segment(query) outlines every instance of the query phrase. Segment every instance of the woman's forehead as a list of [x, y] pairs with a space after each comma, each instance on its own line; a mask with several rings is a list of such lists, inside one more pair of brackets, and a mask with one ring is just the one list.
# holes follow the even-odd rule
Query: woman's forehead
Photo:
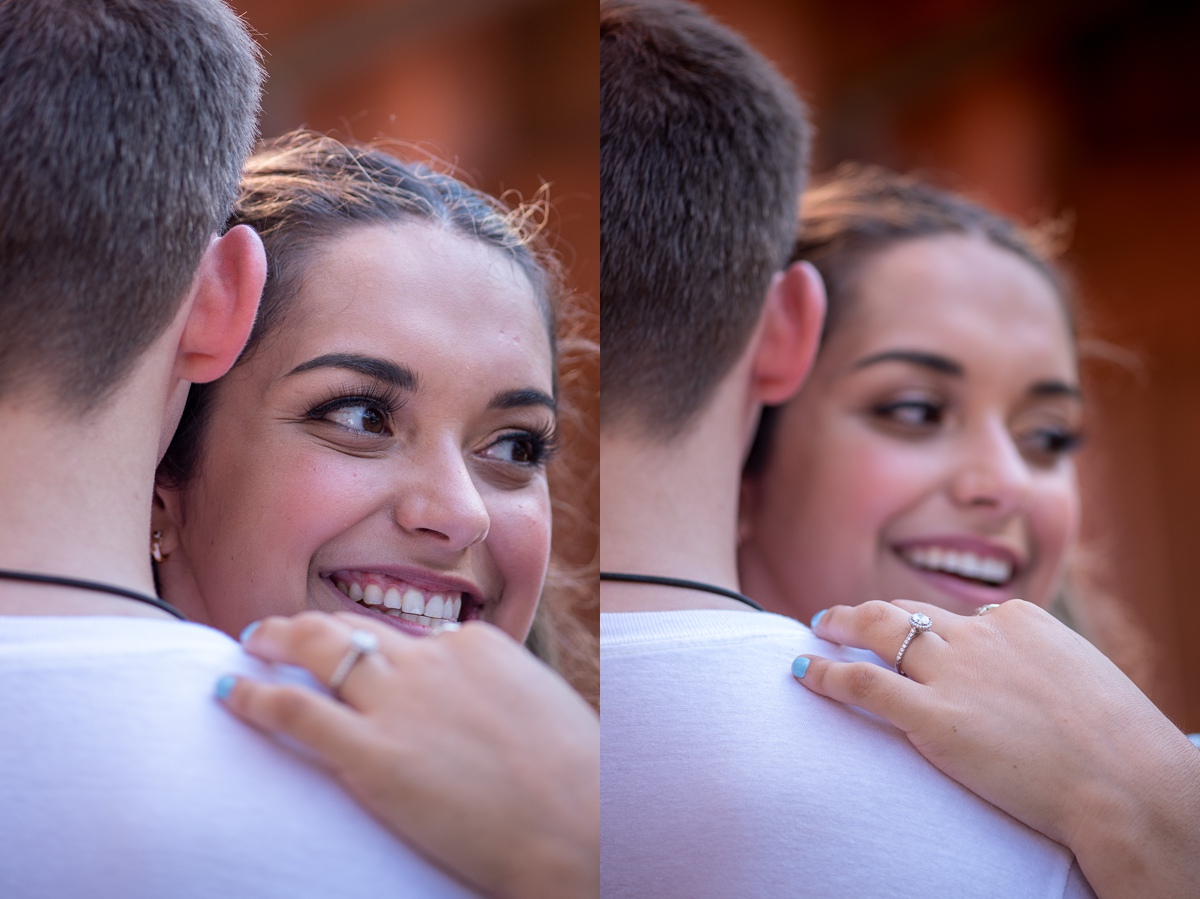
[[1074, 366], [1074, 342], [1063, 301], [1045, 274], [1014, 253], [975, 236], [943, 235], [895, 243], [865, 259], [854, 285], [849, 307], [830, 337], [830, 345], [895, 340], [911, 340], [923, 343], [950, 343], [990, 333], [998, 340], [1031, 340], [1062, 356], [1067, 364]]

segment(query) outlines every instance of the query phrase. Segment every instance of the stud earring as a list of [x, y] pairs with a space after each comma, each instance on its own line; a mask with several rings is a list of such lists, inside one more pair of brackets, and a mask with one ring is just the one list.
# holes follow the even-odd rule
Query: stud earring
[[162, 547], [163, 531], [155, 529], [151, 534], [150, 552], [153, 559], [156, 563], [162, 563], [167, 558], [169, 554], [162, 551]]

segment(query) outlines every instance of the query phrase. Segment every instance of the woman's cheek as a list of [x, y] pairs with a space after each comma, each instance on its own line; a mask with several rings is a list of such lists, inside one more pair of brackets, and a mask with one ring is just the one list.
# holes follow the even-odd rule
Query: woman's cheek
[[1036, 596], [1026, 597], [1042, 606], [1046, 606], [1052, 601], [1064, 574], [1068, 553], [1078, 540], [1080, 521], [1080, 501], [1077, 484], [1073, 474], [1053, 490], [1043, 492], [1031, 509], [1032, 529], [1036, 537], [1039, 569], [1036, 587]]
[[544, 484], [539, 489], [499, 496], [489, 504], [491, 526], [486, 543], [494, 563], [504, 578], [504, 599], [493, 622], [516, 639], [523, 640], [531, 625], [545, 578], [549, 559], [551, 539], [551, 511], [548, 493]]
[[386, 502], [388, 484], [383, 479], [384, 471], [371, 472], [366, 465], [379, 460], [363, 460], [348, 456], [330, 457], [304, 460], [278, 472], [276, 496], [272, 501], [276, 506], [283, 531], [280, 536], [292, 544], [301, 535], [310, 554], [315, 552], [320, 545], [368, 516], [371, 507]]

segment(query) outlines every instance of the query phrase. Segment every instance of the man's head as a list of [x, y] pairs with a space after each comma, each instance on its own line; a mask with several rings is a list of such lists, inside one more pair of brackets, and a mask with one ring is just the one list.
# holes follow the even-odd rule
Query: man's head
[[0, 178], [0, 398], [30, 386], [53, 392], [69, 405], [83, 410], [103, 400], [129, 372], [142, 352], [164, 331], [179, 308], [212, 235], [219, 229], [233, 201], [243, 161], [253, 141], [262, 75], [255, 46], [238, 18], [219, 0], [0, 0], [0, 155], [6, 168]]
[[685, 430], [747, 346], [760, 317], [772, 277], [784, 267], [795, 235], [798, 199], [806, 173], [809, 132], [804, 109], [785, 80], [744, 41], [688, 3], [677, 0], [601, 0], [601, 170], [602, 420], [605, 426], [628, 425], [656, 437], [669, 438]]

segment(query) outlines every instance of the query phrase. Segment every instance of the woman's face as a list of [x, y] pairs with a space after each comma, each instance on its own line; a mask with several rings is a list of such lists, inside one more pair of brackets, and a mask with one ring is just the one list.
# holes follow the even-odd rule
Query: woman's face
[[419, 634], [441, 619], [484, 619], [523, 640], [535, 611], [548, 562], [551, 518], [545, 468], [555, 426], [551, 348], [546, 326], [528, 279], [501, 251], [427, 224], [361, 227], [319, 244], [283, 321], [248, 361], [235, 368], [218, 387], [196, 476], [181, 493], [161, 491], [177, 544], [160, 570], [166, 599], [232, 635], [267, 614], [290, 614], [306, 609], [358, 611]]
[[1071, 451], [1078, 444], [1082, 415], [1073, 339], [1060, 301], [1045, 277], [1015, 255], [978, 238], [951, 235], [903, 241], [873, 256], [863, 265], [846, 315], [830, 335], [803, 390], [781, 413], [767, 465], [744, 489], [742, 563], [743, 585], [770, 609], [805, 619], [831, 605], [904, 598], [925, 601], [964, 615], [984, 604], [1019, 597], [1045, 606], [1051, 600], [1077, 530], [1078, 493]]

